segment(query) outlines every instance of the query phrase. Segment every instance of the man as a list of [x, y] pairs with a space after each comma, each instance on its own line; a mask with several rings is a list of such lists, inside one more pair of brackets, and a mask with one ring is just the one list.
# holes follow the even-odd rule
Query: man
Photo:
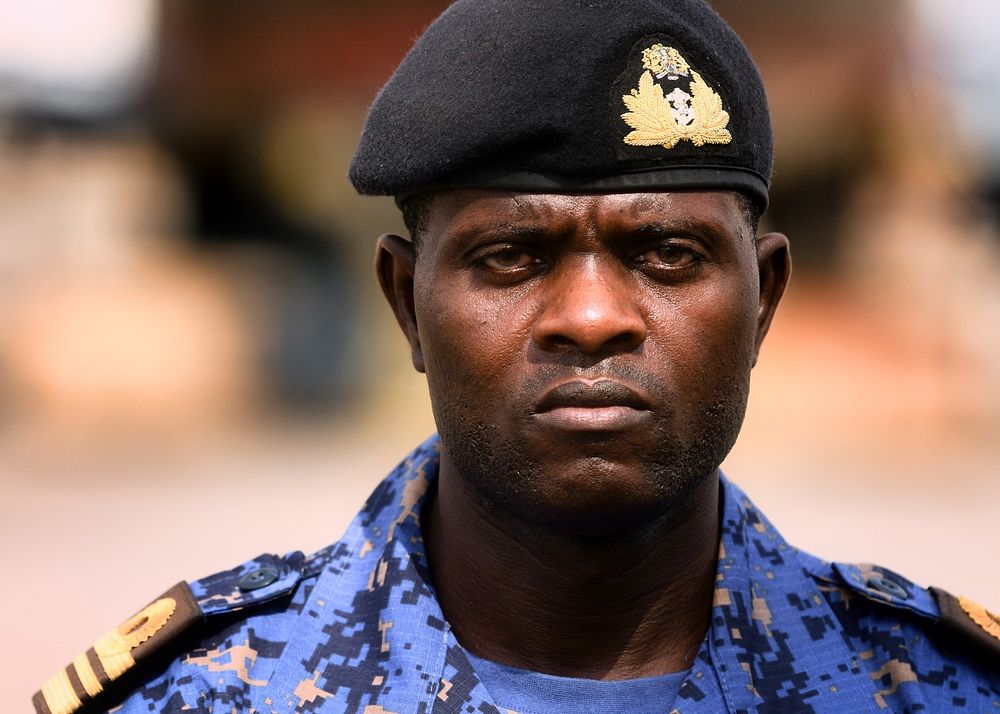
[[719, 468], [741, 428], [752, 369], [790, 273], [788, 240], [780, 234], [755, 235], [771, 172], [771, 135], [762, 83], [742, 43], [702, 0], [458, 0], [418, 41], [372, 108], [350, 175], [359, 191], [397, 196], [413, 239], [384, 235], [377, 248], [377, 276], [428, 384], [439, 434], [418, 448], [382, 483], [340, 541], [315, 555], [263, 556], [225, 573], [173, 589], [107, 635], [50, 680], [34, 698], [38, 712], [97, 710], [124, 703], [118, 711], [389, 712], [716, 712], [995, 711], [1000, 705], [1000, 622], [982, 608], [873, 566], [827, 563], [791, 548]]

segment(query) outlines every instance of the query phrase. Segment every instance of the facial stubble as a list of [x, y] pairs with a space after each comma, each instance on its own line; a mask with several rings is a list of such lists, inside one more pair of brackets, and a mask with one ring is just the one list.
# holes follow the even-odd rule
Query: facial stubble
[[[579, 460], [589, 472], [576, 473], [574, 481], [595, 484], [593, 502], [588, 504], [585, 499], [570, 509], [550, 496], [559, 489], [547, 488], [546, 480], [552, 478], [541, 457], [508, 436], [502, 425], [470, 407], [476, 401], [464, 395], [453, 380], [442, 390], [434, 390], [433, 370], [429, 370], [435, 418], [443, 445], [458, 474], [470, 485], [486, 509], [508, 515], [535, 526], [579, 536], [616, 537], [637, 529], [645, 529], [658, 522], [675, 519], [695, 506], [691, 498], [705, 479], [716, 477], [717, 469], [735, 443], [744, 418], [749, 390], [749, 363], [722, 376], [681, 417], [670, 405], [656, 412], [649, 428], [653, 433], [652, 446], [633, 455], [645, 493], [631, 504], [610, 504], [600, 498], [602, 479], [615, 478], [600, 457], [600, 440], [584, 447], [593, 450], [594, 458]], [[650, 382], [630, 369], [616, 369], [616, 374], [626, 373], [631, 383]], [[552, 379], [543, 372], [532, 380], [538, 382]], [[525, 418], [522, 428], [532, 428]], [[515, 412], [525, 413], [523, 403]]]

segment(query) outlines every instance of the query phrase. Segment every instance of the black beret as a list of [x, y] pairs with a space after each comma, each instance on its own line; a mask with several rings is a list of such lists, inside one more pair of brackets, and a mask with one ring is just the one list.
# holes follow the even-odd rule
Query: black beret
[[699, 189], [739, 190], [765, 206], [772, 167], [772, 137], [766, 97], [760, 76], [742, 41], [703, 0], [457, 0], [427, 29], [374, 100], [350, 169], [350, 180], [361, 194], [393, 195], [400, 201], [417, 193], [446, 188], [487, 188], [535, 192], [580, 193]]

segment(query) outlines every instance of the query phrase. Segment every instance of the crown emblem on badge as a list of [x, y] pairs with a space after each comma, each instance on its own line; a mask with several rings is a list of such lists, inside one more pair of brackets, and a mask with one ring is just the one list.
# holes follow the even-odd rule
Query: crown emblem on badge
[[[696, 146], [708, 144], [729, 144], [733, 137], [728, 130], [729, 114], [724, 110], [721, 98], [688, 63], [675, 48], [654, 43], [642, 52], [643, 71], [638, 87], [622, 98], [628, 111], [620, 116], [633, 131], [623, 138], [626, 144], [634, 146], [661, 146], [665, 149], [671, 149], [684, 139]], [[674, 87], [665, 95], [663, 83], [656, 80], [665, 80]], [[685, 89], [683, 80], [690, 80]]]

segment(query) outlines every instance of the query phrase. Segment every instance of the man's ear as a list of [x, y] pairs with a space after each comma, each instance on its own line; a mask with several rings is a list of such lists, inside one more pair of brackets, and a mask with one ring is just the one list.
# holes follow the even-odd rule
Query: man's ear
[[763, 341], [769, 329], [772, 319], [786, 287], [791, 271], [791, 257], [789, 240], [785, 235], [778, 233], [769, 233], [759, 238], [757, 244], [757, 254], [759, 277], [759, 299], [756, 338], [754, 352], [754, 365], [756, 363]]
[[379, 284], [395, 316], [411, 347], [411, 359], [414, 366], [419, 372], [425, 372], [424, 361], [414, 307], [414, 283], [416, 256], [413, 243], [397, 235], [387, 234], [379, 238], [376, 249], [375, 266]]

